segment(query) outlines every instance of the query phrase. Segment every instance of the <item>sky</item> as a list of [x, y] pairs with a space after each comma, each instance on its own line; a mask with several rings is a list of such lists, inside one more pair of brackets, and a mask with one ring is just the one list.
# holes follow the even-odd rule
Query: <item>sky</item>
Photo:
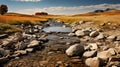
[[111, 8], [120, 9], [120, 0], [0, 0], [0, 4], [6, 4], [8, 7], [9, 12], [13, 12], [25, 14], [35, 14], [35, 12], [46, 12], [50, 14], [66, 15], [77, 14], [85, 13], [93, 11], [98, 9], [102, 9]]

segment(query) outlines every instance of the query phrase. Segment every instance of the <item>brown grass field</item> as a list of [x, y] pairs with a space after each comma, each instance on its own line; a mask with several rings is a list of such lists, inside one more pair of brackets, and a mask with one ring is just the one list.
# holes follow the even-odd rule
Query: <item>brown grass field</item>
[[[7, 29], [8, 33], [10, 32], [14, 32], [20, 29], [17, 29], [14, 25], [14, 24], [18, 24], [23, 23], [23, 24], [27, 22], [35, 24], [33, 23], [37, 23], [41, 21], [45, 21], [49, 19], [50, 18], [59, 19], [57, 20], [63, 21], [67, 23], [69, 23], [78, 22], [82, 20], [87, 21], [92, 21], [96, 23], [97, 24], [103, 23], [104, 21], [104, 23], [108, 22], [120, 24], [120, 10], [111, 10], [111, 11], [100, 13], [89, 13], [83, 14], [71, 15], [67, 16], [63, 15], [54, 15], [42, 16], [28, 15], [22, 14], [12, 13], [8, 13], [4, 15], [0, 15], [0, 30], [2, 30], [8, 26], [11, 28], [8, 30]], [[8, 25], [5, 25], [6, 24]]]

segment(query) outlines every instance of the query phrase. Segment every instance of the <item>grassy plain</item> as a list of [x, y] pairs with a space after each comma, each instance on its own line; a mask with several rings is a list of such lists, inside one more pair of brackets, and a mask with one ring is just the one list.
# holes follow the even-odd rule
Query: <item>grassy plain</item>
[[80, 14], [65, 16], [67, 15], [53, 15], [41, 16], [29, 15], [14, 13], [8, 13], [4, 15], [0, 15], [0, 33], [5, 33], [3, 32], [8, 33], [20, 31], [23, 31], [15, 26], [17, 24], [36, 24], [42, 21], [46, 21], [50, 18], [52, 18], [57, 19], [66, 23], [69, 23], [70, 24], [74, 22], [78, 22], [82, 20], [87, 21], [92, 21], [96, 23], [96, 24], [107, 23], [107, 22], [120, 24], [120, 10], [114, 10], [110, 11], [101, 13], [92, 13]]

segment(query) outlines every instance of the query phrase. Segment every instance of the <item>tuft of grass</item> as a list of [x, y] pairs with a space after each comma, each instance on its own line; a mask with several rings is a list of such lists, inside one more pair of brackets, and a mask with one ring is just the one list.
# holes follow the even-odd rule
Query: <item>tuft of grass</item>
[[14, 25], [7, 24], [1, 23], [0, 24], [0, 34], [7, 33], [8, 34], [18, 32], [22, 32], [22, 29], [19, 28]]

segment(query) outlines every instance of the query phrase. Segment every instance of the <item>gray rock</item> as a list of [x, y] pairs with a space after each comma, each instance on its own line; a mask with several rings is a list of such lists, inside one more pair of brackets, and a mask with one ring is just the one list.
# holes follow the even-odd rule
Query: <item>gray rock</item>
[[34, 25], [34, 28], [37, 29], [38, 29], [38, 26], [40, 25]]
[[97, 43], [89, 43], [88, 45], [92, 46], [89, 48], [92, 50], [97, 50], [98, 48]]
[[75, 36], [75, 33], [69, 33], [68, 36]]
[[18, 60], [20, 59], [20, 57], [16, 57], [13, 59]]
[[78, 58], [79, 59], [76, 58], [69, 61], [72, 63], [81, 63], [82, 61], [82, 60]]
[[10, 56], [10, 57], [14, 58], [20, 56], [20, 53], [14, 53], [14, 54]]
[[31, 48], [24, 49], [28, 52], [33, 52], [34, 49], [32, 48]]
[[28, 47], [35, 47], [40, 45], [39, 42], [40, 41], [34, 40], [32, 41], [31, 41], [29, 45], [26, 46]]
[[84, 36], [85, 34], [83, 31], [79, 30], [78, 30], [75, 32], [76, 36]]
[[36, 38], [36, 35], [34, 34], [31, 36], [34, 38]]
[[85, 51], [86, 50], [90, 50], [91, 45], [86, 45], [88, 46], [84, 46]]
[[28, 34], [27, 35], [24, 31], [22, 35], [24, 38], [31, 39], [32, 37], [32, 35]]
[[88, 66], [92, 65], [91, 64], [92, 58], [88, 58], [85, 60], [85, 64]]
[[64, 37], [59, 37], [60, 39], [64, 39]]
[[37, 29], [33, 29], [34, 34], [35, 33], [39, 32], [39, 30]]
[[120, 54], [120, 45], [119, 47], [115, 47], [115, 51]]
[[102, 34], [104, 33], [100, 33], [96, 38], [96, 40], [101, 40], [105, 38], [106, 37]]
[[0, 58], [0, 63], [1, 63], [5, 62], [9, 60], [8, 57], [10, 56], [7, 56]]
[[119, 41], [115, 41], [114, 43], [115, 47], [119, 47], [120, 46], [120, 42]]
[[115, 40], [120, 41], [120, 35], [115, 38], [117, 39]]
[[46, 61], [40, 61], [39, 64], [40, 62], [40, 66], [42, 66], [43, 67], [43, 66], [48, 64], [50, 62]]
[[99, 34], [99, 32], [97, 31], [92, 31], [89, 36], [94, 37], [98, 36]]
[[2, 48], [2, 45], [0, 43], [0, 48]]
[[101, 62], [99, 58], [97, 57], [93, 57], [95, 58], [89, 58], [85, 60], [85, 64], [90, 67], [100, 67], [101, 64], [99, 63]]
[[40, 30], [43, 29], [43, 26], [38, 26], [39, 31]]
[[79, 21], [79, 24], [84, 24], [86, 22], [84, 21]]
[[11, 42], [8, 40], [3, 40], [3, 42], [2, 46], [5, 46], [9, 44]]
[[2, 48], [0, 48], [0, 54], [3, 56], [5, 52], [6, 51]]
[[102, 50], [104, 51], [109, 49], [109, 46], [102, 46]]
[[84, 52], [83, 56], [86, 57], [91, 57], [96, 56], [97, 52], [96, 50], [94, 51], [88, 51]]
[[120, 67], [120, 62], [119, 61], [115, 61], [113, 62], [109, 62], [108, 66], [106, 67], [112, 67], [113, 66]]
[[107, 24], [105, 23], [101, 23], [100, 26], [105, 26]]
[[5, 56], [10, 55], [10, 50], [5, 50], [4, 55]]
[[103, 60], [108, 60], [108, 58], [110, 58], [113, 54], [114, 53], [110, 48], [110, 50], [99, 52], [97, 53], [97, 57], [101, 58]]
[[110, 48], [107, 50], [110, 54], [111, 52], [111, 55], [115, 55], [116, 53], [115, 54], [115, 49], [114, 48]]
[[27, 46], [28, 45], [23, 42], [18, 42], [15, 46], [16, 51], [17, 50], [21, 50], [26, 48]]
[[33, 34], [34, 32], [35, 31], [31, 28], [28, 30], [26, 30], [26, 33], [29, 34]]
[[110, 35], [112, 36], [107, 37], [108, 40], [113, 41], [117, 38], [116, 37], [115, 35]]
[[0, 38], [3, 38], [8, 36], [8, 34], [0, 34]]
[[86, 42], [91, 40], [92, 39], [88, 36], [83, 36], [85, 37], [80, 38], [81, 43], [82, 41], [85, 42], [86, 40]]
[[112, 66], [110, 67], [118, 67], [114, 65]]
[[55, 54], [55, 52], [51, 51], [47, 53], [49, 54], [47, 55]]
[[64, 28], [66, 28], [66, 25], [61, 26]]
[[66, 54], [69, 56], [80, 55], [82, 52], [83, 54], [84, 49], [83, 44], [76, 44], [71, 46], [66, 50]]
[[92, 29], [92, 28], [89, 27], [81, 30], [86, 34], [84, 35], [89, 35], [91, 33]]
[[18, 50], [14, 52], [15, 54], [19, 53], [23, 55], [27, 54], [27, 51], [25, 50]]

